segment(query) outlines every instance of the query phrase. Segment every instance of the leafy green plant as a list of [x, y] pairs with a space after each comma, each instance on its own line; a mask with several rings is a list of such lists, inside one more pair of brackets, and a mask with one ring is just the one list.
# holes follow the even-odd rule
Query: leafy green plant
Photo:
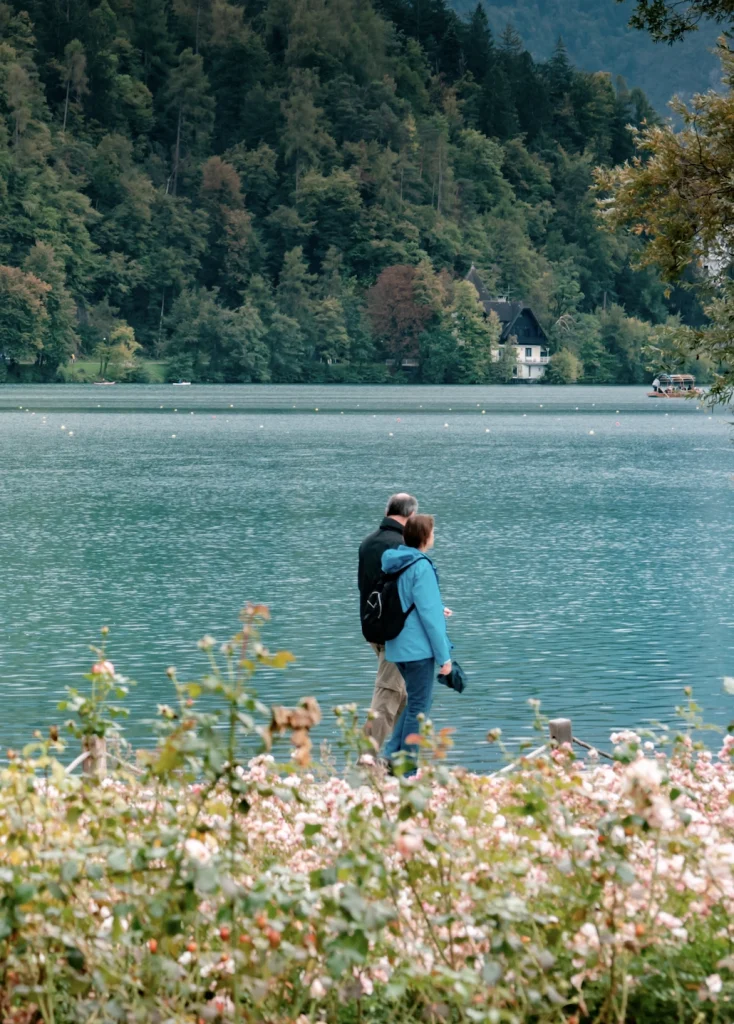
[[[253, 683], [260, 667], [285, 669], [293, 656], [268, 650], [261, 639], [268, 608], [248, 605], [236, 636], [219, 646], [210, 636], [199, 642], [209, 667], [201, 679], [188, 682], [169, 669], [174, 698], [157, 709], [155, 747], [132, 763], [115, 761], [110, 776], [96, 785], [64, 769], [58, 729], [39, 735], [0, 770], [0, 1019], [5, 1024], [90, 1024], [100, 1022], [260, 1022], [264, 1024], [478, 1022], [490, 1024], [650, 1024], [670, 1020], [691, 1024], [734, 1021], [734, 964], [730, 910], [734, 897], [734, 774], [730, 762], [734, 736], [725, 737], [717, 758], [696, 743], [699, 710], [689, 705], [686, 724], [665, 754], [654, 734], [616, 733], [614, 763], [581, 763], [564, 747], [545, 757], [525, 755], [513, 771], [486, 779], [446, 765], [453, 735], [422, 723], [419, 775], [390, 777], [368, 759], [372, 749], [354, 706], [338, 707], [343, 771], [311, 764], [311, 731], [321, 718], [317, 702], [307, 697], [298, 708], [267, 707], [258, 700]], [[76, 712], [75, 735], [114, 738], [119, 726], [117, 706], [128, 684], [109, 663], [104, 645], [88, 678], [92, 692], [72, 695], [66, 708]]]

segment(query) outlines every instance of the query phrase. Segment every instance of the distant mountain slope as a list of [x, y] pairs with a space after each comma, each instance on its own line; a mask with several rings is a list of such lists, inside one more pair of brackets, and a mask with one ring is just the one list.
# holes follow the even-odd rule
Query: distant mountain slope
[[[718, 61], [710, 51], [715, 44], [718, 33], [716, 26], [707, 26], [683, 42], [672, 47], [654, 43], [645, 33], [626, 27], [632, 8], [631, 3], [620, 4], [608, 0], [483, 0], [492, 29], [498, 35], [510, 21], [520, 34], [527, 47], [538, 60], [549, 57], [559, 36], [563, 38], [572, 61], [576, 66], [589, 71], [605, 70], [624, 77], [630, 87], [637, 86], [644, 90], [658, 111], [663, 113], [672, 95], [678, 93], [684, 97], [719, 85]], [[476, 8], [476, 0], [452, 0], [453, 8], [464, 17]]]

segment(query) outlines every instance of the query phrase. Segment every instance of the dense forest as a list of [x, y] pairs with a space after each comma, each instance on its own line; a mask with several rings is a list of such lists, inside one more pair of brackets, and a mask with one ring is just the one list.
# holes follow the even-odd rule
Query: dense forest
[[376, 381], [399, 378], [404, 357], [419, 364], [413, 378], [433, 383], [507, 380], [512, 367], [490, 359], [498, 325], [485, 318], [465, 275], [473, 262], [492, 293], [528, 300], [549, 332], [553, 357], [549, 379], [631, 384], [647, 379], [651, 326], [695, 313], [685, 291], [668, 298], [654, 271], [630, 269], [636, 237], [602, 231], [590, 186], [595, 165], [611, 166], [633, 155], [629, 126], [656, 119], [645, 96], [604, 74], [575, 71], [561, 43], [546, 62], [536, 62], [511, 27], [494, 36], [481, 5], [462, 20], [445, 0], [17, 0], [0, 8], [0, 376], [80, 379], [71, 358], [91, 353], [119, 376], [145, 380], [145, 364], [134, 365], [136, 352], [167, 361], [169, 376], [208, 381]]
[[[666, 105], [675, 94], [687, 99], [694, 93], [720, 87], [721, 81], [720, 65], [713, 51], [721, 28], [709, 23], [701, 23], [695, 32], [671, 46], [657, 43], [646, 33], [630, 27], [629, 22], [634, 13], [634, 2], [628, 0], [483, 0], [490, 25], [498, 34], [511, 22], [522, 37], [526, 46], [536, 59], [549, 59], [559, 36], [563, 39], [571, 60], [580, 68], [592, 71], [606, 71], [643, 89], [652, 103], [661, 114], [669, 115]], [[452, 7], [463, 17], [470, 17], [477, 0], [452, 0]]]

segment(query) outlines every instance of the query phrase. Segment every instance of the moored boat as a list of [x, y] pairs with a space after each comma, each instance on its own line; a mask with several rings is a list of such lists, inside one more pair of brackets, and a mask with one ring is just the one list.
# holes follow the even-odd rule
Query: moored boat
[[177, 382], [173, 382], [173, 386], [191, 386], [191, 382], [189, 381], [188, 381], [181, 380]]
[[701, 388], [696, 387], [694, 375], [688, 374], [669, 374], [661, 373], [652, 382], [652, 391], [648, 393], [648, 397], [659, 398], [684, 398], [694, 395], [702, 394]]

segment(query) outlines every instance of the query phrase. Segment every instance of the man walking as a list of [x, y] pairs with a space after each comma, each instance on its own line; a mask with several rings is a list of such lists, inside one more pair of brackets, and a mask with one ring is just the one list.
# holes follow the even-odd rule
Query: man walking
[[[407, 520], [417, 512], [418, 503], [415, 497], [406, 493], [399, 493], [390, 497], [382, 523], [378, 529], [365, 538], [359, 549], [358, 583], [360, 595], [360, 616], [369, 595], [380, 578], [382, 553], [389, 548], [396, 548], [403, 543], [403, 529]], [[373, 717], [367, 722], [366, 731], [380, 748], [387, 737], [392, 734], [395, 723], [405, 708], [407, 697], [404, 681], [396, 665], [385, 660], [385, 647], [381, 644], [371, 644], [378, 657], [378, 669], [371, 706]]]

